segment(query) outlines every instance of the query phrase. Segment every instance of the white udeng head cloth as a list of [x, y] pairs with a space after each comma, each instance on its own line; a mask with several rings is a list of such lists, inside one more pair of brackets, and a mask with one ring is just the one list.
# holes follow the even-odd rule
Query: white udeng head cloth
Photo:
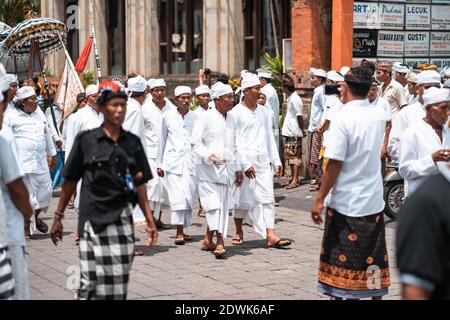
[[438, 104], [444, 102], [450, 102], [450, 100], [449, 93], [447, 89], [440, 89], [433, 87], [425, 91], [424, 95], [423, 96], [424, 104], [424, 108], [425, 108], [431, 105]]
[[211, 92], [208, 86], [206, 85], [202, 85], [198, 87], [195, 90], [195, 95], [197, 96], [205, 94], [210, 94], [211, 96]]
[[219, 82], [217, 82], [221, 84], [216, 85], [213, 89], [213, 93], [214, 99], [221, 97], [226, 95], [233, 94], [233, 90], [231, 86], [230, 85], [226, 85], [222, 83]]
[[149, 82], [149, 86], [151, 90], [162, 87], [166, 88], [167, 87], [166, 83], [164, 79], [150, 79]]
[[311, 68], [310, 71], [310, 76], [314, 76], [323, 78], [327, 78], [327, 72], [321, 69]]
[[15, 84], [19, 84], [17, 75], [11, 74], [6, 74], [4, 77], [7, 82], [8, 80], [9, 85]]
[[417, 85], [434, 84], [440, 84], [441, 82], [441, 77], [439, 73], [433, 70], [428, 70], [421, 72], [417, 77]]
[[29, 86], [24, 86], [17, 91], [16, 97], [16, 101], [22, 101], [26, 99], [36, 95], [35, 89]]
[[184, 94], [187, 94], [192, 95], [192, 89], [190, 87], [184, 86], [177, 86], [175, 90], [175, 97], [178, 97]]
[[259, 78], [272, 79], [272, 73], [271, 73], [268, 71], [260, 71], [259, 73], [258, 71], [258, 76]]
[[406, 80], [411, 83], [416, 84], [417, 84], [418, 75], [416, 73], [412, 72], [411, 72], [406, 76]]
[[261, 85], [261, 82], [258, 76], [252, 73], [247, 73], [243, 78], [241, 84], [241, 88], [242, 90], [246, 90], [246, 89]]
[[97, 94], [99, 89], [98, 85], [89, 85], [86, 89], [86, 97], [87, 97]]
[[333, 81], [336, 82], [342, 82], [344, 81], [344, 77], [339, 73], [335, 71], [329, 71], [327, 75], [327, 80]]
[[145, 91], [147, 88], [147, 82], [143, 77], [139, 75], [139, 76], [132, 78], [128, 80], [128, 89], [133, 93], [140, 93], [145, 92]]

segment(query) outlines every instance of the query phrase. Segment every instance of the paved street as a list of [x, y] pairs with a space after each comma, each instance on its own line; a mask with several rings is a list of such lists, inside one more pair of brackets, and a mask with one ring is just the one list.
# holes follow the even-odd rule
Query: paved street
[[[245, 299], [303, 300], [318, 299], [328, 299], [316, 293], [316, 276], [323, 229], [312, 225], [308, 211], [313, 200], [312, 195], [307, 190], [308, 186], [304, 186], [299, 189], [289, 192], [277, 188], [276, 193], [281, 205], [277, 210], [277, 223], [276, 228], [280, 236], [288, 238], [294, 242], [291, 250], [269, 250], [264, 248], [264, 242], [247, 226], [245, 230], [246, 244], [242, 247], [228, 247], [228, 258], [224, 260], [215, 260], [212, 254], [200, 251], [201, 241], [205, 223], [203, 219], [195, 217], [193, 226], [188, 232], [195, 237], [195, 242], [179, 247], [173, 245], [175, 230], [161, 231], [158, 246], [151, 249], [140, 247], [146, 256], [135, 258], [129, 289], [129, 299], [155, 299], [168, 300], [213, 299], [222, 300]], [[47, 235], [38, 235], [35, 240], [28, 243], [30, 278], [33, 299], [74, 299], [72, 284], [76, 282], [75, 274], [78, 266], [78, 249], [73, 240], [73, 234], [76, 228], [76, 215], [69, 210], [65, 222], [65, 238], [62, 244], [56, 249]], [[388, 299], [399, 299], [400, 292], [397, 272], [394, 266], [394, 252], [395, 224], [387, 222], [387, 238], [392, 270], [392, 285]], [[144, 228], [138, 227], [137, 238], [145, 239]], [[232, 222], [227, 244], [230, 244], [234, 229]], [[54, 198], [50, 212], [54, 212], [57, 199]], [[46, 222], [51, 224], [51, 215], [44, 216]], [[169, 217], [166, 213], [163, 220], [169, 223]]]

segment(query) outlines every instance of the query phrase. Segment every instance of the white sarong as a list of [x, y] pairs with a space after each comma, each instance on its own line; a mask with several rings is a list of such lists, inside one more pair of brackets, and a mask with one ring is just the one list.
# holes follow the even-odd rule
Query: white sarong
[[49, 172], [42, 174], [25, 174], [23, 179], [28, 191], [30, 198], [30, 203], [33, 210], [41, 210], [46, 211], [50, 204], [51, 199], [52, 195], [52, 184]]
[[253, 226], [254, 230], [265, 239], [267, 235], [267, 229], [274, 229], [274, 221], [275, 217], [274, 213], [275, 209], [275, 201], [273, 185], [273, 173], [271, 169], [261, 171], [256, 171], [256, 179], [251, 180], [245, 177], [242, 185], [239, 189], [234, 185], [232, 191], [234, 202], [234, 217], [240, 219], [245, 219], [246, 223]]
[[200, 181], [199, 184], [199, 189], [200, 201], [201, 201], [203, 210], [206, 214], [206, 218], [210, 231], [217, 231], [225, 238], [227, 237], [229, 214], [229, 208], [230, 210], [229, 201], [230, 189], [228, 185], [211, 183], [212, 182]]

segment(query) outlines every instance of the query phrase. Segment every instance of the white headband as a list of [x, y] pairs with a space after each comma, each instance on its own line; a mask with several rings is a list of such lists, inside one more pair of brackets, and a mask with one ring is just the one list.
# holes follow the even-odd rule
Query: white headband
[[207, 85], [203, 85], [198, 87], [195, 89], [195, 95], [197, 96], [205, 94], [211, 94], [211, 92], [208, 86]]
[[258, 76], [252, 73], [247, 73], [243, 78], [241, 84], [241, 89], [243, 90], [254, 87], [262, 84]]

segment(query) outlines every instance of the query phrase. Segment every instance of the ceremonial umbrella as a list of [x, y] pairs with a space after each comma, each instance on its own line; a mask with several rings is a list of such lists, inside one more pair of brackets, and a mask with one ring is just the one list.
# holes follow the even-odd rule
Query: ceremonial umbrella
[[37, 44], [42, 54], [45, 54], [60, 49], [63, 45], [62, 41], [66, 42], [67, 40], [68, 29], [65, 24], [57, 20], [48, 18], [33, 18], [20, 23], [11, 30], [4, 42], [4, 45], [10, 56], [20, 55], [29, 55], [32, 51], [33, 44]]
[[0, 22], [0, 42], [6, 39], [8, 35], [11, 30], [11, 27], [10, 27], [6, 24], [2, 22]]

